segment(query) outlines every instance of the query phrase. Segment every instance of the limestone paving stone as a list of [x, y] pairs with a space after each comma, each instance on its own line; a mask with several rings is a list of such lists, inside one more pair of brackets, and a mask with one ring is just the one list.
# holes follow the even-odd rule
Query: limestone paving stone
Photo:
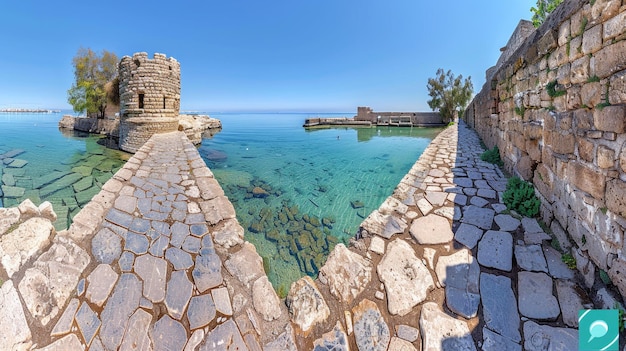
[[454, 237], [456, 241], [464, 245], [470, 249], [473, 249], [481, 238], [484, 232], [483, 230], [473, 225], [465, 223], [461, 223], [459, 227], [455, 231]]
[[92, 253], [94, 257], [99, 263], [110, 264], [120, 257], [122, 251], [121, 244], [121, 238], [108, 228], [101, 228], [91, 241]]
[[521, 344], [517, 343], [506, 337], [504, 337], [496, 333], [485, 327], [483, 329], [483, 342], [482, 351], [521, 351], [522, 349]]
[[223, 279], [221, 272], [221, 261], [218, 255], [214, 253], [211, 253], [207, 255], [197, 255], [195, 261], [195, 266], [192, 272], [192, 277], [197, 288], [201, 293], [222, 283]]
[[170, 316], [175, 319], [180, 320], [182, 317], [192, 295], [193, 289], [193, 285], [188, 279], [186, 271], [173, 271], [167, 285], [167, 290], [165, 298], [165, 305]]
[[59, 319], [52, 330], [50, 336], [57, 336], [64, 335], [70, 332], [71, 330], [74, 319], [74, 317], [79, 306], [79, 300], [75, 298], [70, 300], [68, 305]]
[[473, 318], [477, 313], [480, 300], [479, 289], [479, 282], [480, 268], [469, 250], [463, 249], [449, 256], [440, 256], [437, 263], [436, 269], [437, 277], [441, 286], [445, 286], [446, 303], [450, 310], [466, 318]]
[[133, 221], [133, 217], [129, 214], [113, 208], [107, 212], [105, 219], [110, 222], [117, 225], [128, 229]]
[[163, 257], [165, 251], [169, 245], [169, 237], [168, 237], [164, 235], [160, 235], [158, 238], [151, 243], [150, 247], [148, 252], [152, 255], [156, 257]]
[[316, 284], [309, 276], [304, 276], [291, 285], [290, 289], [285, 302], [288, 308], [292, 322], [298, 325], [301, 330], [305, 332], [315, 325], [326, 320], [330, 314], [330, 310]]
[[354, 320], [354, 324], [353, 328], [357, 346], [360, 351], [386, 351], [389, 344], [391, 335], [388, 327], [376, 304], [368, 299], [363, 299], [358, 305], [353, 308]]
[[122, 272], [130, 272], [132, 269], [134, 263], [135, 257], [133, 253], [128, 251], [124, 251], [121, 255], [118, 261], [118, 264]]
[[182, 244], [186, 237], [190, 235], [190, 227], [187, 225], [177, 221], [171, 227], [171, 235], [170, 244], [174, 247], [181, 248]]
[[433, 206], [430, 204], [426, 198], [419, 198], [421, 199], [417, 200], [416, 204], [420, 211], [424, 216], [428, 214], [432, 209], [433, 211]]
[[[559, 303], [564, 323], [571, 327], [578, 328], [578, 311], [584, 309], [582, 298], [576, 288], [576, 284], [570, 280], [556, 279], [556, 289]], [[612, 305], [610, 308], [614, 308]]]
[[55, 351], [59, 350], [68, 351], [83, 351], [84, 348], [76, 334], [69, 334], [65, 336], [46, 346], [37, 350], [40, 351]]
[[[470, 204], [481, 208], [489, 204], [489, 201], [488, 201], [481, 197], [477, 196], [472, 196], [469, 202], [470, 202]], [[477, 193], [477, 190], [476, 191]]]
[[202, 342], [205, 336], [205, 333], [203, 329], [198, 329], [193, 332], [186, 345], [184, 351], [193, 351], [197, 350], [198, 345]]
[[220, 288], [212, 289], [211, 293], [217, 312], [230, 317], [233, 313], [233, 311], [228, 290], [228, 289], [224, 287]]
[[173, 265], [175, 270], [180, 270], [187, 269], [193, 266], [193, 261], [192, 256], [188, 253], [176, 247], [169, 247], [165, 253], [165, 258]]
[[[263, 268], [263, 264], [261, 256], [257, 252], [255, 246], [248, 242], [245, 242], [240, 250], [235, 253], [231, 254], [224, 264], [229, 273], [235, 277], [248, 288], [251, 288], [252, 283], [258, 278], [263, 275], [265, 275]], [[196, 261], [196, 268], [198, 264]]]
[[499, 276], [487, 273], [481, 273], [480, 278], [480, 291], [489, 293], [481, 293], [481, 299], [483, 310], [483, 316], [486, 327], [495, 332], [516, 342], [521, 342], [521, 337], [519, 327], [520, 319], [517, 306], [517, 302], [511, 286], [511, 282], [510, 278], [503, 276]]
[[553, 287], [552, 279], [546, 273], [539, 273], [522, 271], [518, 273], [518, 282], [519, 310], [521, 314], [529, 318], [544, 320], [554, 320], [560, 315], [560, 308], [557, 300], [552, 293]]
[[[167, 351], [182, 351], [187, 343], [187, 334], [184, 326], [177, 321], [172, 319], [167, 315], [163, 315], [153, 326], [150, 332], [151, 339], [153, 342], [154, 351], [160, 350]], [[213, 332], [219, 328], [218, 326]]]
[[495, 199], [497, 198], [497, 194], [495, 190], [481, 188], [477, 190], [477, 196], [489, 199]]
[[114, 286], [118, 278], [118, 274], [107, 264], [99, 264], [87, 278], [88, 287], [86, 293], [86, 298], [92, 303], [98, 306], [102, 306], [108, 297]]
[[163, 259], [146, 254], [138, 257], [135, 259], [134, 270], [137, 275], [143, 280], [143, 296], [155, 303], [161, 302], [165, 297], [165, 289], [167, 270], [167, 262]]
[[153, 349], [149, 335], [149, 329], [152, 319], [152, 315], [142, 309], [137, 309], [135, 313], [130, 318], [119, 350], [148, 350]]
[[151, 222], [148, 220], [141, 218], [137, 218], [136, 216], [131, 223], [129, 230], [130, 230], [136, 233], [146, 234], [151, 227]]
[[0, 261], [10, 279], [22, 266], [38, 252], [45, 248], [50, 242], [50, 237], [54, 232], [54, 228], [50, 221], [43, 218], [35, 217], [29, 219], [22, 223], [14, 230], [8, 233], [4, 233], [0, 238]]
[[182, 247], [183, 250], [190, 253], [195, 254], [197, 254], [200, 250], [201, 244], [201, 240], [198, 238], [194, 236], [187, 236], [183, 242]]
[[375, 236], [371, 238], [369, 250], [376, 253], [380, 255], [383, 255], [385, 251], [385, 241], [381, 237]]
[[425, 193], [425, 197], [428, 201], [433, 207], [438, 207], [443, 206], [448, 196], [448, 194], [444, 192], [438, 191], [426, 191]]
[[192, 297], [189, 303], [189, 307], [187, 311], [187, 315], [189, 323], [189, 327], [191, 330], [203, 327], [207, 325], [215, 318], [216, 314], [216, 310], [215, 305], [212, 298], [210, 294], [206, 294]]
[[447, 219], [438, 215], [430, 214], [429, 215], [415, 219], [412, 224], [410, 229], [410, 233], [421, 245], [439, 244], [448, 243], [453, 239], [454, 235], [451, 229], [451, 225]]
[[335, 246], [324, 265], [320, 270], [320, 281], [328, 285], [332, 294], [343, 301], [349, 303], [361, 293], [369, 283], [371, 279], [372, 266], [370, 262], [360, 255], [346, 248], [344, 244], [340, 243]]
[[432, 302], [427, 302], [422, 307], [419, 322], [422, 339], [422, 347], [424, 350], [459, 351], [475, 351], [476, 348], [468, 327], [466, 323], [460, 320], [455, 319], [444, 313], [436, 303]]
[[201, 351], [221, 351], [238, 350], [247, 351], [248, 349], [235, 322], [231, 318], [224, 323], [219, 325], [209, 333], [206, 336], [199, 349]]
[[478, 251], [477, 258], [479, 263], [483, 266], [499, 269], [505, 271], [511, 271], [512, 267], [513, 241], [511, 234], [507, 232], [496, 231], [488, 230], [483, 236], [478, 245]]
[[515, 245], [515, 257], [518, 265], [521, 269], [529, 271], [543, 272], [548, 273], [548, 269], [546, 261], [544, 256], [543, 251], [540, 245]]
[[419, 329], [416, 328], [408, 325], [402, 324], [396, 326], [396, 333], [398, 337], [409, 342], [413, 342], [416, 341], [419, 337]]
[[150, 244], [148, 239], [145, 235], [133, 233], [134, 232], [128, 232], [125, 241], [124, 250], [133, 252], [137, 255], [141, 255], [147, 253]]
[[218, 228], [213, 230], [212, 234], [216, 244], [223, 246], [225, 248], [229, 248], [243, 243], [244, 234], [244, 230], [243, 228], [236, 219], [230, 219], [223, 221], [222, 226]]
[[406, 351], [417, 351], [417, 349], [409, 342], [400, 338], [396, 337], [392, 337], [389, 346], [389, 350]]
[[548, 268], [550, 274], [553, 278], [568, 279], [574, 279], [574, 270], [570, 269], [563, 261], [562, 263], [561, 255], [559, 252], [550, 246], [544, 246], [543, 249]]
[[[379, 278], [384, 284], [388, 300], [388, 311], [393, 315], [399, 314], [401, 316], [405, 315], [410, 312], [412, 308], [426, 299], [427, 294], [434, 286], [434, 282], [428, 269], [421, 260], [417, 258], [413, 249], [407, 242], [401, 239], [396, 239], [388, 245], [387, 251], [377, 267], [377, 271]], [[399, 270], [398, 267], [404, 267]]]
[[517, 219], [511, 216], [512, 215], [499, 214], [494, 217], [494, 220], [499, 227], [501, 231], [507, 231], [511, 232], [516, 230], [520, 225], [521, 221]]
[[530, 351], [557, 350], [578, 350], [578, 330], [571, 328], [560, 328], [544, 325], [540, 325], [532, 321], [526, 321], [523, 326], [524, 336], [525, 336], [523, 345], [525, 350]]
[[347, 336], [343, 329], [342, 324], [338, 321], [334, 328], [330, 331], [322, 335], [321, 338], [315, 340], [313, 345], [314, 347], [313, 351], [349, 351], [349, 346]]
[[102, 324], [99, 335], [104, 346], [108, 349], [116, 349], [120, 345], [130, 318], [137, 308], [142, 295], [142, 283], [133, 273], [123, 273], [120, 278], [114, 289], [113, 293], [106, 303], [101, 315]]
[[51, 319], [56, 317], [71, 295], [77, 284], [80, 276], [90, 261], [90, 256], [70, 239], [62, 236], [56, 236], [51, 247], [36, 260], [32, 267], [27, 269], [19, 285], [19, 291], [32, 317], [39, 319], [45, 327]]
[[101, 323], [97, 315], [89, 306], [86, 302], [83, 302], [75, 315], [75, 319], [81, 333], [87, 345], [90, 345], [95, 335], [100, 327]]
[[471, 224], [483, 229], [491, 229], [495, 212], [493, 209], [479, 207], [474, 205], [470, 205], [465, 208], [463, 212], [463, 216], [460, 222]]
[[[7, 280], [2, 285], [0, 289], [0, 316], [4, 316], [0, 320], [0, 346], [13, 350], [26, 350], [32, 345], [32, 336], [31, 331], [27, 323], [23, 308], [12, 280]], [[59, 329], [66, 330], [64, 326]], [[6, 316], [12, 316], [8, 319]]]
[[252, 289], [253, 304], [256, 311], [262, 316], [264, 320], [269, 322], [280, 317], [281, 313], [280, 304], [280, 300], [268, 279], [267, 276], [263, 275], [254, 282]]

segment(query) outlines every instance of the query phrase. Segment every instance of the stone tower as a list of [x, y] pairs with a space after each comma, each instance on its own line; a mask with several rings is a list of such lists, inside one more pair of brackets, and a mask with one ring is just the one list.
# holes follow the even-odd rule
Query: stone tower
[[132, 57], [124, 56], [119, 63], [120, 119], [119, 136], [119, 148], [125, 151], [135, 153], [153, 134], [170, 132], [178, 130], [180, 102], [180, 63], [172, 57], [168, 58], [163, 54], [155, 53], [153, 59], [149, 59], [147, 52], [135, 53]]

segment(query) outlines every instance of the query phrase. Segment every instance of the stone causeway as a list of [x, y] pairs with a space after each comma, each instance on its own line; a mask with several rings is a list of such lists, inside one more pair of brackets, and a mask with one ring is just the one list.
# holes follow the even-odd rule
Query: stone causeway
[[389, 198], [363, 222], [357, 236], [347, 246], [340, 244], [334, 248], [316, 280], [306, 276], [293, 284], [285, 300], [280, 300], [264, 273], [263, 263], [254, 246], [244, 240], [244, 230], [237, 221], [235, 210], [192, 143], [180, 132], [153, 135], [76, 216], [68, 229], [56, 232], [52, 224], [57, 217], [48, 202], [37, 206], [28, 201], [15, 208], [0, 209], [0, 254], [3, 280], [0, 290], [0, 349], [7, 350], [352, 350], [367, 351], [390, 350], [578, 350], [578, 309], [621, 306], [621, 297], [605, 287], [585, 288], [582, 274], [568, 268], [537, 221], [506, 210], [501, 200], [507, 181], [500, 169], [479, 159], [483, 149], [477, 134], [461, 122], [445, 129], [435, 138]]

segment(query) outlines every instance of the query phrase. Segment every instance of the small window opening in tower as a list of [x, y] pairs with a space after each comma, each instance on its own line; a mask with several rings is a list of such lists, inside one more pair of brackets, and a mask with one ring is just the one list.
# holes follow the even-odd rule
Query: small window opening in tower
[[144, 108], [144, 94], [140, 94], [138, 95], [139, 99], [139, 107], [137, 108]]
[[163, 97], [163, 109], [167, 108], [166, 107], [166, 97]]

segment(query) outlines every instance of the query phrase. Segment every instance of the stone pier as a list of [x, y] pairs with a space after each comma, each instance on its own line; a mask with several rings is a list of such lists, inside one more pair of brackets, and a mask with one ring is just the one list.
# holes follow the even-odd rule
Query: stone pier
[[[77, 216], [69, 229], [56, 233], [49, 224], [55, 218], [49, 206], [26, 203], [0, 213], [0, 244], [3, 282], [0, 292], [0, 344], [7, 349], [24, 350], [398, 350], [577, 350], [577, 311], [581, 308], [622, 306], [611, 290], [597, 286], [592, 293], [580, 285], [582, 277], [566, 266], [537, 221], [506, 210], [500, 200], [507, 181], [498, 168], [479, 159], [482, 150], [478, 136], [462, 122], [441, 132], [382, 206], [363, 222], [358, 237], [347, 246], [337, 244], [316, 280], [306, 276], [293, 284], [285, 301], [278, 298], [263, 270], [263, 262], [253, 245], [243, 240], [244, 231], [237, 221], [234, 209], [193, 145], [182, 132], [153, 135]], [[44, 228], [25, 241], [21, 233], [30, 233], [29, 227]]]

